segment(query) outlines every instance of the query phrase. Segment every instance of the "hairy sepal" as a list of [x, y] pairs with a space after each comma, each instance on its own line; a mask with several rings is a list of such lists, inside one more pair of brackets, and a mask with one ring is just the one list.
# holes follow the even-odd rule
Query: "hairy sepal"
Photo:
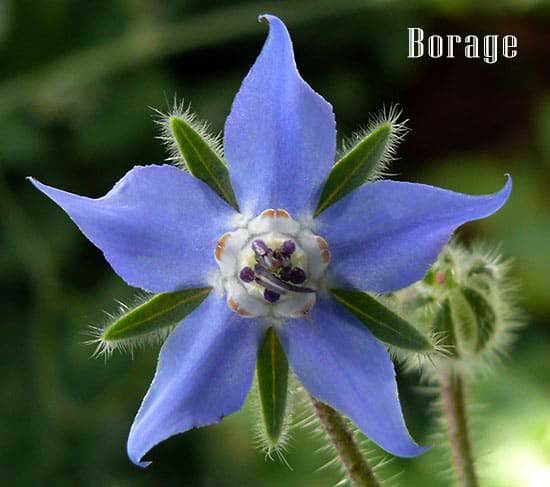
[[168, 159], [187, 170], [194, 176], [208, 184], [221, 198], [235, 210], [239, 211], [237, 200], [231, 183], [228, 168], [224, 160], [219, 136], [210, 135], [207, 123], [198, 121], [196, 116], [188, 109], [184, 110], [182, 106], [175, 104], [172, 113], [165, 115], [161, 113], [158, 122], [162, 129], [161, 137], [168, 149], [170, 155]]
[[408, 131], [404, 122], [398, 122], [401, 112], [394, 106], [371, 120], [367, 129], [359, 132], [344, 144], [341, 156], [332, 168], [326, 181], [319, 200], [315, 214], [317, 216], [330, 206], [365, 183], [378, 179], [384, 175], [389, 163], [393, 160], [397, 145]]
[[280, 444], [285, 438], [289, 369], [288, 362], [274, 329], [270, 327], [266, 334], [258, 355], [257, 366], [257, 374], [259, 398], [260, 402], [264, 443], [268, 454], [277, 449]]
[[346, 289], [333, 289], [329, 289], [334, 298], [360, 320], [372, 333], [378, 340], [402, 350], [423, 353], [431, 352], [435, 350], [431, 341], [427, 338], [414, 326], [379, 300], [365, 292]]
[[167, 337], [171, 330], [176, 326], [204, 300], [211, 291], [211, 287], [189, 289], [181, 291], [159, 294], [141, 299], [132, 308], [121, 304], [119, 314], [113, 318], [104, 328], [93, 328], [94, 338], [89, 342], [97, 344], [95, 355], [104, 354], [108, 355], [116, 349], [131, 350], [137, 346], [160, 342]]

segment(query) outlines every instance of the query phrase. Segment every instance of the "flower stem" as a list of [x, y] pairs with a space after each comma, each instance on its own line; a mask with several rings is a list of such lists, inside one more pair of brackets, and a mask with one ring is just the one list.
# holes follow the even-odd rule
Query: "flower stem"
[[311, 398], [315, 412], [327, 436], [334, 447], [350, 481], [355, 487], [380, 487], [380, 484], [375, 477], [373, 471], [361, 453], [353, 434], [349, 429], [345, 422], [344, 418], [332, 408], [319, 401]]
[[468, 426], [463, 379], [449, 372], [441, 374], [440, 381], [440, 389], [444, 407], [444, 413], [446, 418], [447, 430], [452, 452], [452, 458], [454, 465], [459, 487], [477, 487], [479, 485], [474, 465], [472, 448], [468, 430]]

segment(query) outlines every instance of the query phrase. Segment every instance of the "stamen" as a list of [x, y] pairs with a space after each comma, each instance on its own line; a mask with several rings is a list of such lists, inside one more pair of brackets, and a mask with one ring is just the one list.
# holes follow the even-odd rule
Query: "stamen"
[[277, 302], [279, 300], [280, 296], [279, 294], [268, 289], [265, 289], [263, 295], [264, 293], [264, 297], [268, 302], [273, 303]]
[[251, 247], [254, 252], [257, 256], [264, 256], [268, 254], [270, 250], [266, 244], [263, 240], [257, 239], [259, 240], [254, 240], [251, 245]]
[[301, 317], [307, 314], [315, 302], [319, 280], [327, 265], [330, 255], [327, 242], [310, 231], [301, 229], [300, 225], [283, 209], [267, 209], [246, 225], [221, 236], [216, 245], [215, 256], [224, 278], [228, 280], [228, 284], [224, 284], [228, 297], [228, 306], [235, 312], [244, 316], [267, 316], [271, 314], [276, 317]]
[[[256, 276], [256, 282], [267, 288], [266, 281], [271, 289], [272, 288], [281, 294], [285, 294], [285, 291], [292, 291], [300, 293], [316, 293], [315, 289], [304, 287], [294, 285], [284, 281], [272, 273], [260, 264], [256, 264], [255, 268]], [[303, 272], [305, 277], [305, 272], [300, 269]]]
[[298, 267], [296, 267], [291, 270], [290, 277], [290, 281], [295, 284], [301, 284], [305, 281], [307, 277], [305, 271]]
[[255, 277], [255, 274], [252, 268], [251, 268], [247, 266], [243, 268], [242, 268], [239, 274], [240, 279], [244, 282], [248, 283], [253, 281]]
[[296, 247], [295, 243], [291, 240], [286, 240], [279, 249], [282, 254], [286, 256], [289, 256], [293, 254], [296, 248]]
[[256, 283], [279, 294], [286, 294], [286, 290], [283, 282], [275, 276], [268, 270], [263, 267], [258, 263], [255, 267], [256, 278], [255, 279]]
[[291, 272], [292, 270], [291, 266], [286, 266], [281, 269], [280, 274], [281, 279], [285, 280], [286, 281], [290, 281]]

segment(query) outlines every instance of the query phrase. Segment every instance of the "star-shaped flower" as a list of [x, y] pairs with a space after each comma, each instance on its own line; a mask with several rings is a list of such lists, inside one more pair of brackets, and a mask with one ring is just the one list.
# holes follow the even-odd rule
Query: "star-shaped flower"
[[464, 222], [489, 216], [503, 205], [511, 191], [510, 179], [500, 192], [490, 196], [469, 196], [424, 185], [383, 180], [362, 185], [324, 209], [318, 206], [320, 193], [334, 162], [336, 139], [335, 122], [331, 106], [301, 78], [296, 68], [290, 37], [283, 23], [276, 17], [265, 15], [271, 30], [261, 53], [242, 84], [225, 125], [224, 148], [229, 172], [241, 213], [230, 207], [210, 187], [187, 172], [170, 165], [133, 167], [103, 198], [93, 199], [68, 193], [33, 180], [36, 187], [63, 208], [86, 236], [101, 250], [113, 268], [127, 283], [155, 294], [210, 286], [214, 275], [218, 288], [170, 334], [161, 351], [156, 374], [132, 426], [128, 442], [128, 455], [137, 465], [147, 465], [141, 459], [154, 445], [177, 433], [216, 422], [241, 408], [252, 384], [258, 352], [268, 328], [275, 330], [293, 371], [310, 394], [350, 418], [365, 435], [392, 454], [408, 457], [422, 452], [408, 434], [399, 403], [394, 368], [385, 346], [347, 308], [341, 307], [328, 290], [327, 275], [333, 287], [385, 293], [400, 289], [421, 278], [455, 229]]

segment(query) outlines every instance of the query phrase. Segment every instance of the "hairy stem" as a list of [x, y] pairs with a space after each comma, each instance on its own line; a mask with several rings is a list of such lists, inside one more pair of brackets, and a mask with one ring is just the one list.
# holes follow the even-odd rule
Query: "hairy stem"
[[473, 459], [473, 455], [471, 443], [469, 436], [467, 416], [464, 392], [464, 384], [461, 378], [450, 373], [445, 373], [440, 378], [440, 387], [447, 427], [447, 431], [451, 447], [453, 464], [459, 487], [478, 487], [478, 481]]
[[327, 436], [334, 447], [350, 481], [355, 487], [380, 487], [380, 484], [375, 477], [373, 471], [361, 453], [353, 434], [349, 429], [344, 419], [340, 414], [330, 407], [321, 402], [311, 398], [315, 412]]

